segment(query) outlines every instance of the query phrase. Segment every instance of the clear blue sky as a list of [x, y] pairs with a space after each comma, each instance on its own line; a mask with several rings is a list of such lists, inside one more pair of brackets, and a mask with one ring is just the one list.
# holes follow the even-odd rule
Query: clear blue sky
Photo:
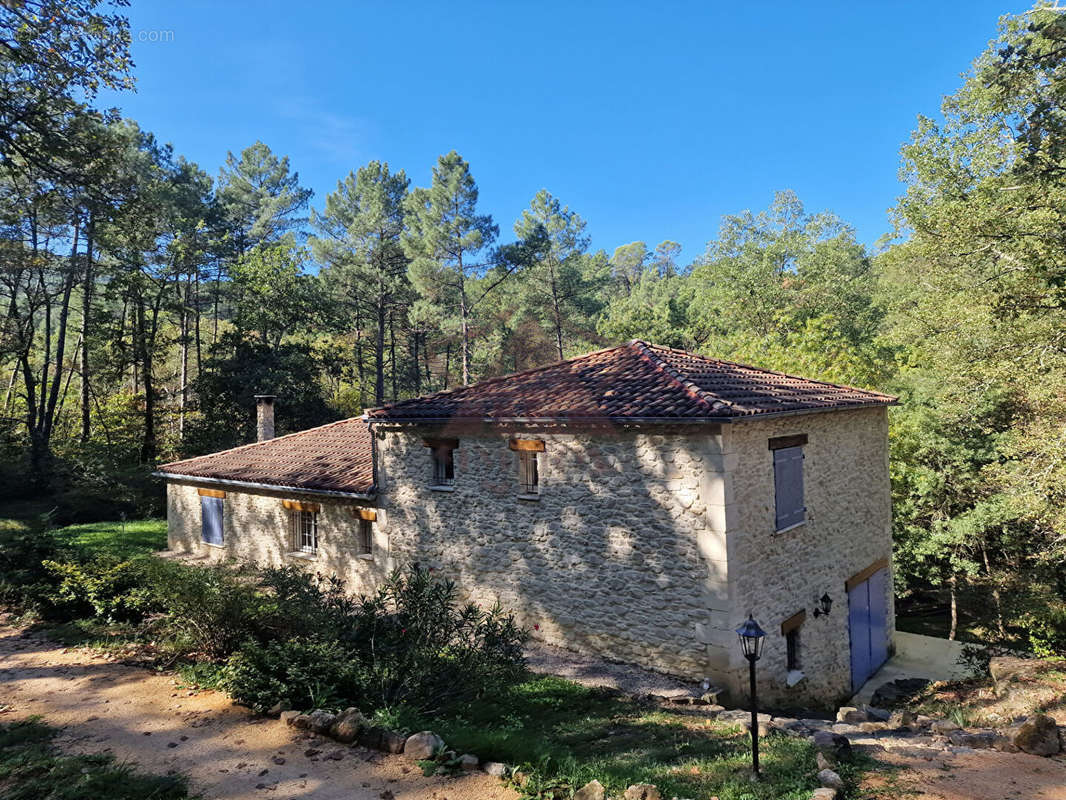
[[215, 176], [226, 156], [260, 139], [291, 160], [318, 207], [343, 175], [374, 158], [405, 169], [416, 185], [425, 185], [438, 155], [456, 148], [471, 164], [485, 211], [492, 213], [505, 237], [535, 191], [545, 187], [587, 220], [593, 247], [608, 250], [633, 240], [681, 242], [686, 263], [717, 233], [721, 215], [766, 207], [776, 189], [794, 189], [810, 210], [831, 209], [855, 226], [861, 239], [870, 244], [889, 228], [886, 212], [898, 194], [898, 151], [920, 113], [932, 114], [995, 32], [999, 15], [1026, 10], [1028, 3], [958, 2], [641, 2], [276, 2], [132, 0], [130, 16], [138, 92], [104, 98]]

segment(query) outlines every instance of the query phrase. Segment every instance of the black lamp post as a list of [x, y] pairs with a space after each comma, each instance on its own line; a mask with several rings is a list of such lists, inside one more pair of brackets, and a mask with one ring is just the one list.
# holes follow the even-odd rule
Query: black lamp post
[[744, 656], [749, 663], [751, 706], [751, 726], [753, 779], [759, 779], [758, 727], [756, 671], [755, 663], [761, 656], [762, 649], [765, 633], [750, 614], [748, 619], [736, 630]]

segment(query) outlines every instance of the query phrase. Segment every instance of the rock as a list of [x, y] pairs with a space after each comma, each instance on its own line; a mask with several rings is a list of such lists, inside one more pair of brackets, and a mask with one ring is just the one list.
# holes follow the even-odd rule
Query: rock
[[268, 716], [277, 717], [283, 712], [289, 710], [290, 706], [287, 701], [280, 701], [274, 705], [266, 712]]
[[856, 724], [838, 722], [834, 724], [831, 729], [834, 732], [840, 735], [857, 735], [863, 732], [860, 726]]
[[836, 718], [837, 722], [852, 724], [857, 725], [868, 720], [866, 713], [855, 707], [851, 707], [845, 706], [838, 709]]
[[931, 717], [926, 715], [918, 714], [915, 719], [915, 725], [919, 728], [929, 728], [935, 720]]
[[648, 784], [636, 784], [628, 787], [625, 791], [623, 796], [624, 800], [662, 800], [660, 792], [654, 785]]
[[403, 753], [409, 760], [420, 760], [432, 758], [444, 745], [443, 740], [435, 734], [429, 731], [424, 731], [410, 735], [405, 741]]
[[356, 708], [348, 708], [338, 716], [331, 727], [329, 733], [331, 737], [341, 742], [350, 744], [356, 740], [361, 730], [367, 726], [367, 720]]
[[995, 731], [987, 730], [968, 731], [964, 729], [956, 729], [948, 733], [948, 739], [954, 746], [967, 747], [974, 749], [991, 749], [996, 738]]
[[275, 756], [270, 760], [276, 765], [283, 765], [286, 763], [286, 759], [281, 756]]
[[717, 718], [719, 721], [728, 722], [739, 722], [745, 720], [750, 720], [750, 711], [736, 709], [731, 710], [725, 710], [718, 713]]
[[825, 730], [830, 729], [833, 723], [823, 719], [803, 718], [799, 721], [804, 727], [812, 731]]
[[286, 722], [286, 724], [299, 729], [309, 729], [311, 721], [310, 715], [291, 711], [287, 711], [281, 713], [280, 718]]
[[398, 754], [402, 753], [404, 749], [406, 738], [403, 734], [389, 730], [383, 730], [380, 736], [380, 740], [379, 749], [387, 753]]
[[896, 729], [910, 729], [915, 725], [916, 721], [915, 715], [911, 712], [907, 710], [897, 710], [891, 714], [888, 720], [889, 726]]
[[823, 787], [830, 788], [839, 791], [843, 791], [844, 787], [843, 779], [834, 771], [830, 769], [824, 769], [818, 772], [817, 778]]
[[822, 787], [814, 790], [811, 796], [811, 800], [836, 800], [837, 792], [835, 789], [827, 787]]
[[835, 759], [819, 751], [816, 754], [816, 764], [819, 771], [832, 769], [837, 766]]
[[863, 710], [864, 710], [869, 720], [874, 721], [887, 722], [890, 718], [892, 713], [886, 709], [880, 708], [873, 706], [864, 706]]
[[606, 793], [604, 788], [598, 780], [592, 780], [579, 789], [574, 793], [573, 800], [606, 800]]
[[934, 719], [930, 726], [931, 731], [935, 734], [946, 735], [952, 731], [960, 729], [959, 725], [950, 720], [942, 719]]
[[482, 765], [482, 770], [487, 774], [492, 776], [501, 778], [506, 776], [508, 770], [505, 764], [498, 762], [487, 762]]
[[465, 754], [460, 757], [459, 762], [460, 768], [465, 771], [473, 771], [478, 769], [479, 765], [479, 759], [476, 755], [470, 754]]
[[1062, 750], [1062, 744], [1055, 720], [1046, 714], [1036, 714], [1011, 730], [1011, 743], [1022, 751], [1031, 754], [1043, 756], [1055, 755]]
[[326, 754], [325, 758], [329, 760], [336, 760], [338, 761], [344, 759], [344, 750], [340, 749], [334, 749]]
[[838, 761], [850, 759], [852, 752], [850, 741], [844, 736], [828, 731], [818, 731], [810, 738], [816, 750]]
[[902, 702], [911, 699], [929, 685], [930, 681], [926, 679], [915, 678], [897, 680], [883, 684], [875, 691], [871, 699], [871, 705], [878, 707], [893, 707], [898, 705]]
[[[383, 740], [387, 731], [381, 727], [375, 726], [368, 726], [361, 729], [357, 737], [357, 741], [359, 745], [372, 749], [383, 750]], [[396, 752], [402, 752], [402, 747], [401, 750]], [[406, 741], [406, 736], [403, 740]]]
[[309, 728], [314, 732], [321, 735], [328, 735], [330, 730], [337, 717], [335, 714], [320, 709], [311, 712], [308, 716], [309, 718]]

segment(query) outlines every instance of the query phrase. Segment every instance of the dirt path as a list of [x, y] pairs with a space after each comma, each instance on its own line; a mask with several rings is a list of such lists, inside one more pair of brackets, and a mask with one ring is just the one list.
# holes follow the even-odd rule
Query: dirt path
[[901, 794], [909, 800], [1066, 800], [1066, 756], [1047, 758], [1020, 753], [1012, 753], [947, 746], [924, 737], [912, 739], [882, 739], [878, 745], [856, 745], [871, 757], [895, 770], [875, 770], [867, 774], [863, 784], [866, 788], [884, 790], [871, 796], [897, 799]]
[[171, 677], [115, 663], [90, 650], [65, 648], [40, 636], [23, 634], [20, 630], [0, 625], [0, 722], [40, 715], [46, 723], [64, 729], [56, 744], [65, 750], [86, 753], [107, 752], [157, 775], [177, 771], [189, 776], [192, 789], [207, 798], [234, 800], [305, 798], [324, 800], [511, 800], [518, 796], [495, 779], [479, 772], [454, 778], [423, 777], [419, 768], [401, 756], [390, 756], [292, 730], [277, 721], [255, 717], [220, 693], [179, 691]]

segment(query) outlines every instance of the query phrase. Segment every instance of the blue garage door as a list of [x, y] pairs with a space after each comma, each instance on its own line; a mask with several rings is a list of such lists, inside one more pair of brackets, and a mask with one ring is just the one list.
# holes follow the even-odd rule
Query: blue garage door
[[851, 667], [853, 691], [857, 691], [866, 681], [887, 659], [888, 632], [887, 627], [887, 590], [888, 568], [881, 568], [848, 591], [849, 609], [849, 623], [851, 643]]
[[223, 499], [218, 497], [201, 496], [202, 520], [202, 540], [206, 543], [216, 545], [223, 545]]

